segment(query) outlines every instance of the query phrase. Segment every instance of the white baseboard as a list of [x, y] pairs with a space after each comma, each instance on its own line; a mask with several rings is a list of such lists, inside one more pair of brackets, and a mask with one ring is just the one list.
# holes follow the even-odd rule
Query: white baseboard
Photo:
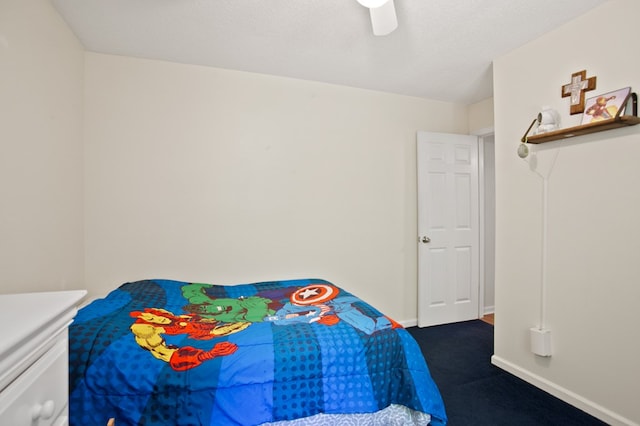
[[416, 326], [417, 326], [417, 319], [412, 319], [410, 320], [398, 321], [399, 323], [400, 324], [405, 328]]
[[492, 364], [516, 376], [558, 398], [568, 403], [613, 426], [640, 426], [640, 425], [589, 400], [542, 377], [535, 374], [497, 356], [493, 355], [490, 360]]
[[494, 313], [495, 309], [495, 307], [493, 306], [485, 306], [483, 309], [483, 315], [492, 314]]
[[[406, 320], [398, 321], [399, 324], [406, 328], [415, 326], [419, 325], [417, 319], [409, 319], [411, 320]], [[488, 307], [484, 310], [490, 309], [490, 311], [483, 314], [484, 315], [488, 314], [493, 313], [493, 307]]]

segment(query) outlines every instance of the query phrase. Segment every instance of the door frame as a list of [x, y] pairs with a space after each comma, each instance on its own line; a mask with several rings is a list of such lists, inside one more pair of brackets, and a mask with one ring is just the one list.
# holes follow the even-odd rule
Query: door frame
[[[488, 143], [484, 139], [495, 136], [494, 127], [488, 127], [473, 132], [470, 134], [478, 137], [478, 170], [479, 200], [479, 237], [481, 243], [479, 249], [479, 298], [478, 298], [480, 318], [486, 314], [485, 307], [486, 271], [487, 254], [485, 249], [486, 233], [486, 195], [485, 188], [486, 184], [485, 161], [485, 148]], [[491, 258], [496, 259], [492, 255]], [[495, 298], [494, 300], [494, 308], [495, 306]]]

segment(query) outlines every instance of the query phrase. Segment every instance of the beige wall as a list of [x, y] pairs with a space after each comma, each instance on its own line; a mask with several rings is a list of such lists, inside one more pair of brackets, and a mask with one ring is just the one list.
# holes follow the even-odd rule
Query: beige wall
[[482, 135], [494, 130], [494, 103], [493, 98], [488, 98], [488, 99], [469, 105], [468, 110], [469, 134]]
[[[562, 113], [562, 127], [578, 125], [581, 117], [569, 115], [569, 101], [560, 97], [561, 86], [569, 82], [572, 73], [586, 69], [588, 76], [597, 76], [597, 88], [590, 96], [626, 87], [640, 88], [639, 57], [629, 51], [629, 43], [636, 38], [637, 18], [640, 14], [640, 2], [633, 0], [613, 0], [551, 33], [494, 61], [494, 94], [496, 125], [496, 317], [494, 362], [613, 424], [640, 424], [640, 368], [638, 362], [640, 358], [640, 284], [640, 192], [637, 187], [640, 180], [640, 125], [532, 147], [533, 154], [525, 162], [515, 154], [520, 138], [542, 105], [550, 105]], [[529, 328], [539, 326], [541, 317], [543, 180], [537, 173], [548, 176], [548, 218], [545, 310], [545, 326], [551, 331], [553, 356], [543, 359], [530, 353]]]
[[1, 0], [0, 5], [0, 144], [2, 151], [0, 158], [0, 267], [2, 273], [0, 292], [6, 293], [69, 289], [83, 287], [82, 129], [82, 102], [83, 48], [47, 0]]
[[416, 130], [467, 133], [466, 106], [311, 82], [203, 67], [88, 53], [86, 57], [85, 137], [86, 161], [87, 287], [95, 294], [104, 293], [124, 281], [156, 277], [227, 284], [291, 278], [316, 277], [328, 279], [363, 297], [399, 321], [416, 319]]

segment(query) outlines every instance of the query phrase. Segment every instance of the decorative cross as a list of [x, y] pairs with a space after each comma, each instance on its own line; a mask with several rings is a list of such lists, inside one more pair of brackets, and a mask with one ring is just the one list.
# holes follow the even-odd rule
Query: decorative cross
[[562, 86], [562, 97], [570, 96], [570, 115], [581, 113], [585, 110], [585, 92], [593, 90], [596, 88], [596, 77], [594, 76], [586, 79], [586, 69], [572, 74], [571, 83]]

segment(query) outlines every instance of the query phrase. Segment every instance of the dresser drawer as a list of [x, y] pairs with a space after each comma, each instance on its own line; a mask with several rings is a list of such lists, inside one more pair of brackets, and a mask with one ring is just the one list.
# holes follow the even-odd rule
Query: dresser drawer
[[54, 425], [58, 418], [66, 416], [68, 396], [68, 343], [66, 331], [57, 338], [56, 343], [15, 380], [0, 393], [0, 425], [23, 426], [45, 426]]

